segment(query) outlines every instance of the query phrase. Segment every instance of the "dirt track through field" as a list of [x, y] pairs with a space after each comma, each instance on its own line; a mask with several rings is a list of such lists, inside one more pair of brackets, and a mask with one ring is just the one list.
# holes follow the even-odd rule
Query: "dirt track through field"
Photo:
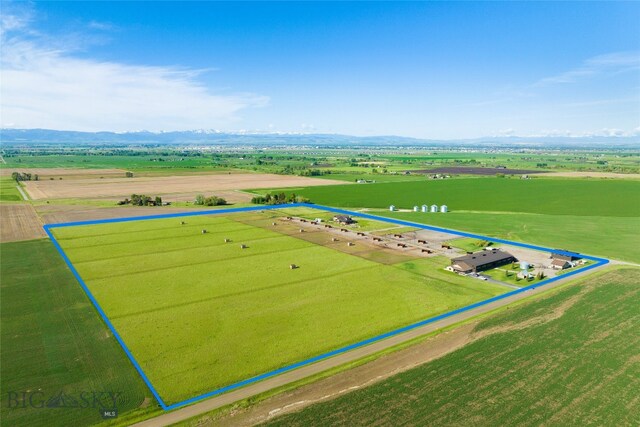
[[[236, 426], [248, 426], [263, 422], [274, 416], [298, 410], [313, 403], [329, 399], [355, 389], [361, 388], [444, 355], [483, 335], [472, 336], [473, 323], [442, 334], [419, 344], [389, 354], [370, 362], [288, 392], [282, 393], [251, 406], [247, 409], [239, 409], [219, 418], [205, 418], [197, 420], [197, 425]], [[476, 308], [366, 346], [333, 357], [227, 393], [175, 411], [167, 413], [135, 425], [140, 427], [165, 426], [180, 422], [282, 386], [357, 360], [402, 343], [487, 312], [529, 296], [543, 292], [594, 271], [590, 270], [562, 279], [545, 286], [528, 291]]]
[[0, 242], [4, 243], [9, 242], [34, 239], [46, 237], [42, 224], [37, 214], [31, 205], [11, 204], [0, 204]]
[[347, 182], [285, 175], [265, 174], [219, 174], [125, 178], [99, 178], [64, 180], [51, 180], [25, 181], [24, 185], [32, 199], [89, 198], [122, 197], [134, 194], [159, 195], [163, 196], [174, 193], [209, 193], [225, 190], [258, 189], [346, 184]]

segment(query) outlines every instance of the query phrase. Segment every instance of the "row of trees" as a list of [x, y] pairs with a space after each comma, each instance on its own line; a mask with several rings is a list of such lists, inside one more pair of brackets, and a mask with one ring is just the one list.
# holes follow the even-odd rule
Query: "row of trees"
[[122, 205], [145, 206], [162, 206], [162, 199], [159, 195], [154, 198], [146, 195], [142, 195], [132, 194], [130, 199], [126, 198], [123, 200], [118, 202], [118, 205]]
[[268, 194], [261, 196], [256, 196], [252, 198], [251, 202], [254, 204], [259, 204], [274, 205], [290, 203], [296, 203], [309, 202], [309, 200], [300, 196], [298, 196], [294, 193], [287, 195], [285, 193], [273, 194]]
[[13, 172], [11, 176], [13, 177], [11, 178], [17, 182], [22, 181], [32, 181], [30, 180], [38, 181], [38, 178], [39, 180], [38, 174], [25, 173]]
[[227, 201], [223, 198], [215, 196], [206, 197], [202, 194], [198, 194], [195, 199], [194, 203], [195, 205], [210, 206], [214, 206], [227, 205]]

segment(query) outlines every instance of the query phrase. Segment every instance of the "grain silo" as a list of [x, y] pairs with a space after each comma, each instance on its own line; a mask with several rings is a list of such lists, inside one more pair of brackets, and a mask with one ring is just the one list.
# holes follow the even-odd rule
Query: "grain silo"
[[390, 205], [389, 210], [389, 211], [393, 211], [392, 212], [396, 210], [395, 206], [394, 205]]
[[427, 204], [423, 204], [421, 208], [421, 210], [424, 214], [425, 213], [429, 212], [429, 206]]
[[438, 205], [434, 204], [432, 205], [431, 206], [430, 212], [431, 211], [433, 213], [437, 213], [439, 209]]
[[417, 205], [413, 207], [413, 211], [416, 212], [420, 211], [419, 210], [419, 208]]
[[447, 205], [442, 205], [440, 208], [440, 212], [444, 213], [448, 212], [448, 208]]

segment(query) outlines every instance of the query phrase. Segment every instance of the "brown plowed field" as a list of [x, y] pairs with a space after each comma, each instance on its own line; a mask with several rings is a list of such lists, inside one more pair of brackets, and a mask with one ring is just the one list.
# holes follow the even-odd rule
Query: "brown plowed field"
[[157, 207], [136, 207], [132, 206], [108, 207], [104, 207], [69, 205], [45, 205], [35, 207], [45, 224], [61, 223], [91, 220], [152, 215], [185, 212], [194, 212], [196, 209], [183, 208]]
[[70, 168], [29, 168], [9, 167], [9, 168], [0, 168], [0, 176], [3, 177], [9, 176], [14, 172], [37, 174], [41, 180], [53, 178], [57, 179], [61, 177], [66, 178], [98, 177], [102, 176], [107, 177], [125, 177], [125, 170], [119, 169], [92, 169]]
[[346, 184], [347, 182], [294, 176], [267, 174], [212, 174], [210, 175], [199, 175], [131, 178], [98, 178], [84, 179], [24, 181], [25, 187], [32, 199], [88, 198], [123, 197], [133, 194], [162, 195], [169, 195], [173, 193], [211, 193], [216, 191], [229, 190], [317, 186], [321, 185]]
[[0, 242], [8, 242], [41, 238], [46, 236], [39, 218], [34, 209], [31, 205], [9, 204], [0, 204]]

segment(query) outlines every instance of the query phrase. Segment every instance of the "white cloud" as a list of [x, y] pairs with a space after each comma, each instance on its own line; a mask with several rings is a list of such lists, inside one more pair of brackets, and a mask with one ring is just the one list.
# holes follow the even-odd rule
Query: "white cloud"
[[533, 86], [546, 86], [555, 84], [574, 83], [583, 79], [603, 74], [615, 74], [640, 69], [640, 52], [617, 52], [608, 54], [601, 55], [588, 59], [578, 68], [561, 73], [557, 75], [541, 79]]
[[106, 62], [74, 56], [74, 48], [54, 45], [47, 38], [31, 31], [27, 18], [3, 14], [1, 22], [2, 56], [0, 71], [0, 107], [2, 127], [59, 129], [91, 131], [124, 131], [145, 129], [150, 131], [222, 127], [239, 121], [238, 113], [247, 108], [265, 106], [269, 101], [268, 97], [248, 93], [214, 94], [198, 80], [203, 71], [167, 66], [130, 65], [116, 62]]
[[106, 22], [98, 22], [100, 21], [91, 20], [87, 25], [89, 28], [97, 30], [105, 31], [112, 30], [115, 28], [113, 24]]

